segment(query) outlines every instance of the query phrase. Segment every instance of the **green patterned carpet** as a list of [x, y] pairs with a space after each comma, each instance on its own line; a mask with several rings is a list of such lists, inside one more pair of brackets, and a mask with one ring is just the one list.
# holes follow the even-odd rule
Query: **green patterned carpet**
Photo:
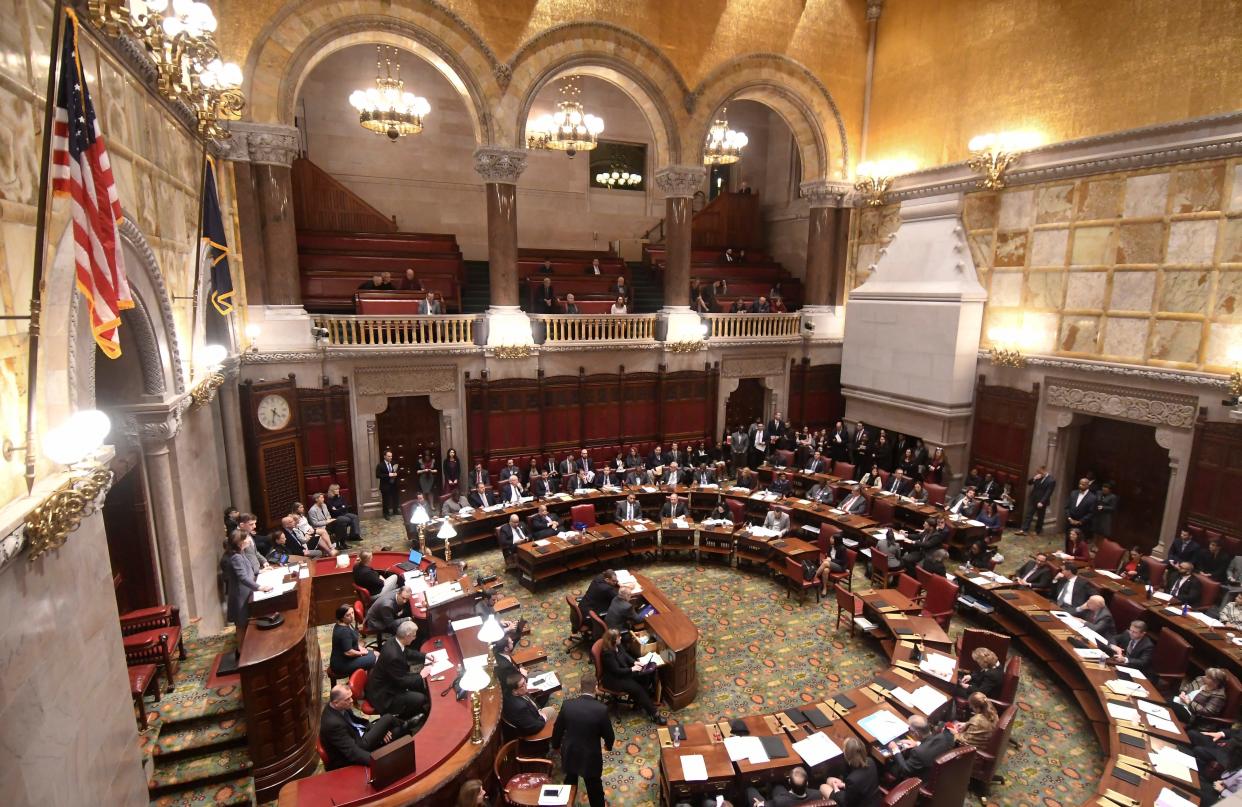
[[[745, 714], [764, 713], [824, 699], [830, 692], [862, 683], [884, 662], [875, 643], [834, 630], [836, 604], [816, 604], [812, 595], [800, 606], [777, 581], [754, 572], [684, 562], [645, 565], [643, 571], [682, 605], [699, 629], [699, 694], [693, 705], [671, 716], [674, 721], [693, 722]], [[1024, 656], [1018, 718], [1012, 735], [1021, 745], [1010, 749], [1002, 768], [1007, 784], [994, 786], [987, 804], [1051, 807], [1081, 803], [1095, 788], [1102, 773], [1102, 758], [1092, 732], [1074, 702], [1057, 685], [1046, 668]], [[606, 761], [605, 782], [611, 807], [655, 805], [658, 801], [658, 747], [654, 726], [640, 715], [621, 709], [614, 714], [619, 744]], [[577, 676], [589, 664], [583, 651], [564, 654], [562, 640], [569, 632], [564, 594], [584, 591], [589, 572], [532, 594], [509, 578], [506, 589], [518, 597], [533, 630], [528, 642], [544, 648], [550, 659], [540, 668], [555, 667], [570, 695], [577, 690]], [[998, 570], [1014, 570], [1035, 548], [1047, 548], [1060, 539], [1050, 534], [1043, 539], [1009, 535], [1001, 546], [1007, 557]], [[366, 546], [404, 548], [405, 538], [399, 521], [365, 521]], [[470, 566], [499, 574], [501, 561], [498, 549], [467, 556]], [[330, 626], [319, 631], [325, 659], [330, 649]], [[860, 567], [854, 583], [859, 591], [868, 588]], [[970, 623], [955, 617], [953, 634]]]

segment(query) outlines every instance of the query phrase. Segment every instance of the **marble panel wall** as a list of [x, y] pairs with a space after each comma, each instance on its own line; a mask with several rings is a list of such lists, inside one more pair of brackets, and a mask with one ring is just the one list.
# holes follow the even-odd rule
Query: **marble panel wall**
[[[985, 347], [989, 331], [997, 327], [1020, 327], [1037, 336], [1033, 351], [1074, 357], [1213, 372], [1228, 371], [1230, 345], [1242, 345], [1242, 160], [1232, 159], [1097, 176], [967, 195], [963, 217], [981, 282], [989, 292], [983, 331]], [[850, 289], [861, 284], [896, 222], [896, 206], [860, 210], [852, 249]]]

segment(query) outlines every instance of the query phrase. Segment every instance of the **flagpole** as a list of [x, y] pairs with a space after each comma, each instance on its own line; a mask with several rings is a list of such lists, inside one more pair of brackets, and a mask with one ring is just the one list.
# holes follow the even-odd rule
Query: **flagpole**
[[47, 229], [52, 133], [59, 75], [60, 58], [63, 47], [63, 28], [65, 20], [64, 0], [53, 0], [53, 23], [41, 147], [41, 160], [35, 241], [35, 248], [28, 334], [27, 387], [27, 425], [25, 439], [25, 476], [28, 493], [32, 491], [35, 480], [35, 422], [38, 382], [38, 358], [42, 294], [47, 248]]
[[193, 360], [195, 349], [195, 343], [201, 280], [203, 228], [203, 213], [205, 202], [205, 181], [208, 168], [206, 142], [202, 154], [198, 197], [200, 202], [197, 231], [197, 236], [194, 242], [194, 256], [195, 260], [194, 281], [192, 296], [192, 312], [189, 353], [190, 363], [190, 378], [194, 379], [194, 367]]

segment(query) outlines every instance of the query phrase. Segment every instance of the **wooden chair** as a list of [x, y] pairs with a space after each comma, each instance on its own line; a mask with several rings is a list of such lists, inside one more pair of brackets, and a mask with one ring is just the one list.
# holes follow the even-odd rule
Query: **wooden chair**
[[143, 665], [153, 663], [161, 668], [170, 688], [174, 685], [174, 678], [180, 661], [186, 659], [178, 608], [170, 606], [156, 606], [126, 613], [119, 618], [127, 666]]
[[889, 555], [875, 547], [871, 547], [870, 552], [871, 570], [870, 579], [873, 588], [879, 589], [890, 587], [890, 579], [895, 576], [895, 570], [891, 570], [888, 565]]
[[1008, 656], [1011, 638], [1003, 634], [976, 628], [966, 628], [958, 639], [956, 645], [956, 654], [958, 658], [958, 664], [965, 672], [973, 672], [977, 670], [978, 666], [971, 657], [976, 648], [985, 647], [995, 653], [1002, 665]]
[[603, 695], [606, 703], [616, 703], [623, 702], [633, 706], [633, 701], [629, 694], [621, 691], [609, 689], [603, 684], [602, 651], [604, 638], [600, 638], [592, 644], [590, 652], [595, 671], [598, 692]]
[[1200, 608], [1204, 608], [1216, 605], [1220, 602], [1222, 591], [1222, 585], [1208, 575], [1197, 571], [1194, 576], [1198, 579], [1201, 587], [1201, 592], [1199, 600], [1195, 605]]
[[503, 804], [515, 806], [526, 803], [527, 799], [516, 800], [509, 795], [513, 791], [523, 790], [528, 794], [551, 782], [553, 763], [547, 759], [521, 757], [518, 753], [518, 741], [514, 740], [503, 745], [498, 752], [494, 762], [494, 775], [502, 793]]
[[880, 803], [881, 807], [915, 807], [919, 795], [920, 779], [911, 777], [898, 783], [884, 793], [884, 797]]
[[934, 618], [943, 630], [948, 631], [952, 616], [954, 612], [959, 587], [944, 578], [934, 575], [928, 581], [921, 616]]
[[855, 635], [855, 619], [863, 614], [864, 606], [862, 599], [855, 595], [849, 590], [838, 584], [834, 588], [834, 593], [837, 605], [837, 618], [834, 630], [839, 630], [843, 616], [848, 621], [851, 638]]
[[154, 700], [158, 702], [162, 696], [157, 666], [153, 663], [130, 666], [128, 668], [129, 679], [137, 717], [141, 730], [146, 730], [148, 724], [145, 697], [147, 691], [154, 687]]
[[1102, 538], [1099, 543], [1093, 562], [1094, 569], [1116, 572], [1120, 567], [1126, 556], [1126, 549], [1119, 544], [1107, 538]]
[[917, 604], [921, 604], [923, 597], [922, 592], [922, 588], [918, 581], [903, 572], [896, 573], [896, 588], [898, 592]]
[[1159, 689], [1167, 693], [1177, 691], [1186, 675], [1190, 649], [1189, 643], [1174, 630], [1167, 629], [1160, 631], [1156, 639], [1150, 672], [1154, 674], [1154, 681]]
[[1015, 703], [1020, 678], [1021, 664], [1020, 656], [1016, 655], [1011, 656], [1006, 664], [1001, 687], [997, 698], [991, 700], [998, 711], [1003, 711]]
[[1225, 670], [1226, 681], [1225, 679], [1226, 702], [1223, 711], [1217, 716], [1199, 716], [1196, 720], [1199, 730], [1228, 731], [1242, 708], [1242, 685], [1239, 680], [1232, 672]]
[[1162, 590], [1167, 566], [1166, 562], [1161, 559], [1148, 556], [1144, 556], [1142, 560], [1147, 572], [1148, 584], [1157, 590]]
[[977, 750], [972, 746], [960, 746], [940, 755], [919, 789], [920, 804], [926, 807], [961, 807], [965, 802], [970, 783]]
[[591, 636], [589, 626], [584, 620], [579, 602], [572, 594], [565, 594], [565, 600], [569, 608], [569, 614], [571, 630], [571, 634], [563, 640], [566, 654], [567, 653], [587, 642]]
[[977, 784], [983, 795], [987, 796], [993, 783], [1005, 784], [1005, 778], [996, 773], [1002, 762], [1007, 751], [1017, 709], [1017, 705], [1011, 705], [1002, 712], [995, 728], [985, 748], [978, 751], [976, 756], [970, 778]]
[[817, 603], [820, 599], [820, 582], [816, 579], [806, 580], [804, 570], [800, 561], [787, 555], [784, 559], [784, 580], [786, 584], [787, 599], [793, 589], [798, 589], [800, 596], [800, 602], [804, 601], [808, 589], [814, 590]]
[[852, 584], [853, 574], [858, 554], [857, 550], [847, 549], [846, 554], [847, 559], [845, 569], [839, 572], [828, 571], [828, 582], [834, 585], [844, 582], [847, 588], [852, 591]]
[[365, 669], [359, 669], [351, 673], [348, 682], [355, 703], [362, 712], [367, 715], [376, 715], [380, 713], [366, 700], [365, 693], [366, 686], [368, 679], [368, 671]]

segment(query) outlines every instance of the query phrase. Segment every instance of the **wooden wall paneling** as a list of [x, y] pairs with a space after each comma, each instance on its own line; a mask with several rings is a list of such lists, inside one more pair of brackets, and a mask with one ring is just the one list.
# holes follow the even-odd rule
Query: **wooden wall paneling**
[[708, 383], [710, 394], [710, 399], [707, 411], [708, 415], [706, 420], [710, 425], [708, 446], [715, 446], [720, 445], [720, 437], [723, 433], [722, 425], [717, 420], [717, 414], [719, 410], [720, 364], [718, 361], [709, 365], [709, 378]]
[[579, 367], [577, 378], [578, 418], [579, 427], [578, 432], [581, 437], [581, 442], [585, 443], [588, 438], [586, 413], [588, 408], [585, 392], [586, 392], [585, 386], [586, 376], [584, 367]]
[[1150, 548], [1159, 543], [1170, 475], [1168, 452], [1156, 442], [1154, 426], [1093, 416], [1080, 428], [1074, 473], [1063, 483], [1068, 487], [1092, 470], [1098, 482], [1111, 481], [1119, 498], [1118, 507], [1112, 518], [1112, 539], [1126, 547], [1135, 546]]
[[537, 370], [536, 379], [537, 412], [538, 428], [538, 449], [541, 456], [547, 454], [547, 436], [549, 432], [547, 424], [547, 413], [544, 406], [545, 394], [545, 372], [541, 368]]
[[353, 500], [352, 479], [353, 461], [352, 438], [352, 422], [349, 403], [349, 391], [347, 387], [334, 385], [326, 389], [311, 388], [298, 390], [299, 416], [303, 427], [300, 432], [303, 454], [303, 474], [307, 493], [325, 492], [330, 483], [340, 484], [347, 499]]
[[617, 415], [618, 433], [622, 438], [627, 437], [631, 434], [627, 424], [626, 414], [628, 410], [625, 399], [625, 388], [624, 383], [625, 373], [625, 369], [624, 365], [619, 365], [616, 380], [616, 388], [615, 392], [617, 405]]
[[666, 389], [665, 379], [666, 375], [666, 365], [660, 363], [657, 368], [656, 423], [657, 442], [663, 444], [667, 441], [665, 433]]
[[1026, 475], [1029, 469], [1031, 446], [1039, 397], [1039, 384], [1030, 392], [1010, 387], [987, 385], [984, 377], [980, 375], [976, 388], [969, 467], [978, 466], [982, 472], [1005, 473], [1011, 478], [1018, 514], [1023, 512], [1026, 489]]
[[1237, 494], [1242, 488], [1242, 424], [1227, 422], [1208, 422], [1202, 412], [1196, 424], [1193, 446], [1179, 519], [1179, 523], [1199, 525], [1234, 536], [1242, 536], [1242, 498]]
[[801, 370], [799, 389], [801, 397], [800, 404], [800, 418], [795, 422], [800, 426], [809, 426], [816, 429], [832, 427], [844, 412], [844, 398], [841, 392], [840, 381], [840, 365], [812, 365], [808, 362]]

